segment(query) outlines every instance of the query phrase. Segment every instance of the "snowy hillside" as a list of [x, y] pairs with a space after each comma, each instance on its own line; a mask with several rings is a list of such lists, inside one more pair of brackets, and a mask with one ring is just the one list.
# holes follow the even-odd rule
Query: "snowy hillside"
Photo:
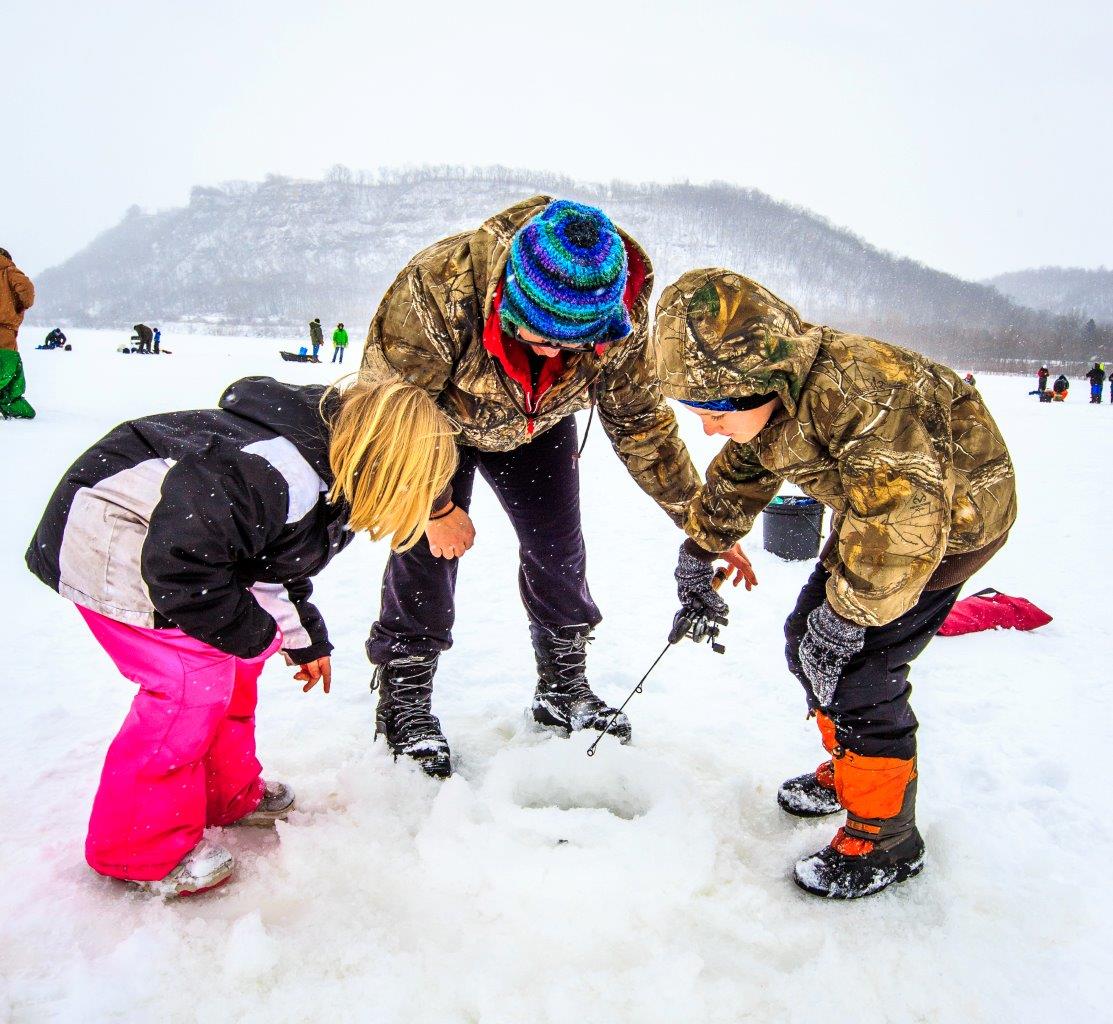
[[[1008, 546], [971, 584], [1029, 596], [1056, 617], [1042, 631], [939, 639], [912, 669], [920, 731], [920, 820], [929, 860], [921, 878], [852, 905], [828, 905], [795, 889], [788, 876], [793, 861], [828, 841], [835, 824], [788, 819], [775, 804], [776, 785], [822, 760], [798, 685], [784, 667], [782, 624], [809, 565], [782, 562], [748, 542], [762, 585], [750, 595], [734, 591], [725, 657], [690, 644], [670, 651], [630, 707], [635, 742], [585, 758], [586, 739], [563, 740], [538, 731], [525, 719], [534, 680], [526, 624], [517, 596], [513, 536], [486, 486], [476, 486], [477, 543], [461, 564], [456, 647], [442, 658], [434, 700], [457, 759], [457, 776], [439, 785], [372, 745], [373, 702], [362, 644], [376, 611], [384, 549], [359, 540], [318, 581], [319, 603], [337, 642], [333, 694], [305, 693], [275, 659], [264, 672], [257, 728], [266, 772], [295, 786], [300, 809], [274, 833], [223, 832], [239, 863], [231, 886], [171, 906], [130, 896], [84, 866], [82, 839], [105, 748], [133, 696], [71, 607], [23, 569], [23, 551], [57, 478], [81, 450], [120, 420], [152, 411], [210, 405], [229, 381], [262, 372], [290, 381], [327, 381], [331, 367], [280, 363], [275, 340], [167, 335], [167, 357], [117, 356], [118, 334], [73, 330], [74, 352], [25, 352], [30, 397], [41, 413], [36, 421], [0, 423], [5, 492], [0, 518], [8, 672], [0, 737], [4, 832], [0, 861], [0, 1020], [18, 1022], [489, 1024], [808, 1024], [836, 1020], [943, 1024], [1109, 1021], [1113, 894], [1108, 881], [1113, 832], [1101, 801], [1108, 790], [1108, 622], [1113, 580], [1104, 563], [1111, 530], [1107, 442], [1113, 407], [1036, 404], [1027, 378], [978, 377], [1018, 463], [1021, 515]], [[590, 653], [591, 678], [605, 698], [619, 702], [660, 650], [671, 619], [677, 531], [631, 482], [596, 426], [581, 464], [590, 579], [605, 618]], [[717, 447], [681, 413], [697, 464], [705, 465]], [[429, 210], [411, 211], [429, 232]]]
[[806, 318], [879, 334], [957, 361], [978, 353], [1050, 358], [1049, 342], [1075, 335], [1048, 315], [1019, 308], [997, 291], [886, 253], [807, 211], [774, 201], [761, 192], [729, 186], [588, 185], [546, 175], [495, 168], [471, 172], [452, 169], [364, 176], [340, 168], [325, 183], [272, 176], [265, 181], [194, 189], [188, 207], [149, 214], [134, 208], [124, 220], [65, 263], [38, 276], [39, 300], [32, 314], [35, 324], [123, 327], [137, 322], [182, 323], [217, 333], [279, 334], [299, 331], [315, 315], [328, 325], [342, 320], [362, 335], [385, 288], [414, 253], [449, 233], [472, 228], [493, 213], [539, 191], [598, 204], [648, 247], [660, 287], [694, 266], [725, 265], [752, 276], [797, 305]]
[[1113, 271], [1105, 269], [1091, 269], [1060, 267], [1041, 267], [999, 275], [984, 282], [1015, 302], [1054, 313], [1074, 315], [1084, 319], [1093, 318], [1099, 322], [1113, 323]]

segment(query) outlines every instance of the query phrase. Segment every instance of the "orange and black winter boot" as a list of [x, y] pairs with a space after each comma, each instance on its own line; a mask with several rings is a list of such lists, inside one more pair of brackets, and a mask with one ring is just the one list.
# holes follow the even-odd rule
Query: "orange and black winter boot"
[[[840, 811], [844, 808], [836, 791], [834, 764], [833, 759], [820, 764], [815, 771], [786, 780], [779, 789], [777, 797], [778, 803], [788, 813], [801, 817], [819, 817]], [[824, 748], [833, 758], [836, 751], [841, 757], [842, 751], [836, 740], [834, 723], [828, 716], [820, 712], [812, 712], [810, 716], [816, 718]]]
[[[795, 864], [794, 881], [807, 892], [833, 899], [851, 899], [878, 892], [895, 882], [902, 881], [919, 873], [923, 868], [924, 846], [915, 824], [916, 768], [915, 758], [907, 759], [861, 756], [830, 742], [828, 748], [833, 754], [835, 794], [847, 811], [847, 821], [827, 847]], [[832, 722], [820, 713], [820, 726], [826, 745], [835, 738]]]
[[786, 780], [778, 789], [777, 800], [782, 809], [795, 816], [808, 818], [828, 815], [844, 809], [836, 793], [833, 761], [828, 760], [819, 765], [815, 771]]
[[903, 837], [891, 840], [863, 840], [849, 835], [845, 828], [840, 828], [829, 845], [816, 853], [797, 862], [793, 875], [795, 883], [809, 893], [831, 899], [852, 899], [877, 893], [893, 883], [903, 881], [920, 873], [924, 860], [924, 843], [914, 825]]

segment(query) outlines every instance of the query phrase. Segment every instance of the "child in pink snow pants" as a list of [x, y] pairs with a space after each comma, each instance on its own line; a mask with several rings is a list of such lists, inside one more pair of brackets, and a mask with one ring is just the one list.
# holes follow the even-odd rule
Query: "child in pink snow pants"
[[256, 755], [254, 720], [258, 679], [265, 661], [282, 643], [279, 634], [258, 657], [241, 659], [196, 640], [177, 629], [156, 630], [128, 625], [79, 606], [78, 610], [121, 674], [141, 687], [122, 726], [109, 747], [93, 806], [86, 843], [86, 858], [91, 867], [104, 875], [135, 880], [162, 880], [201, 840], [203, 827], [229, 825], [257, 810], [266, 789]]
[[240, 380], [226, 390], [217, 409], [161, 414], [121, 424], [77, 460], [57, 487], [26, 555], [29, 570], [73, 603], [122, 675], [140, 687], [127, 716], [109, 747], [91, 813], [85, 856], [95, 870], [164, 897], [199, 892], [227, 881], [235, 864], [229, 850], [202, 837], [206, 826], [274, 824], [294, 807], [294, 792], [283, 783], [264, 781], [255, 748], [257, 682], [266, 659], [280, 650], [308, 692], [318, 680], [330, 692], [332, 647], [321, 615], [311, 601], [311, 579], [362, 530], [402, 551], [422, 541], [430, 517], [450, 506], [449, 484], [456, 467], [454, 428], [424, 390], [400, 380], [356, 380], [346, 387], [294, 386], [263, 377]]

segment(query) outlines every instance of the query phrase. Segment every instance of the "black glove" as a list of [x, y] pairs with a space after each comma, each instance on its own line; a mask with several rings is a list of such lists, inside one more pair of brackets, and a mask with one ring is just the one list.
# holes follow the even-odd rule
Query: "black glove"
[[728, 605], [715, 591], [712, 585], [715, 573], [714, 563], [693, 556], [685, 545], [681, 545], [677, 567], [674, 573], [681, 610], [676, 614], [669, 638], [670, 643], [677, 643], [685, 634], [698, 642], [706, 638], [717, 648], [714, 642], [719, 632], [718, 626], [727, 625]]
[[814, 696], [821, 708], [829, 706], [846, 665], [863, 648], [865, 640], [865, 627], [842, 618], [825, 601], [808, 615], [806, 632], [799, 645], [799, 663], [812, 688]]

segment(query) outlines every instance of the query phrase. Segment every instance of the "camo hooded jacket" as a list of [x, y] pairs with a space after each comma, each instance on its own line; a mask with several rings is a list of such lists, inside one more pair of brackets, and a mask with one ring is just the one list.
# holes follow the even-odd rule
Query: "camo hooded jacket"
[[491, 218], [477, 230], [449, 237], [418, 253], [402, 271], [384, 297], [371, 324], [361, 372], [371, 376], [396, 374], [428, 391], [459, 427], [459, 442], [486, 451], [510, 451], [595, 402], [605, 431], [634, 480], [680, 525], [700, 481], [679, 435], [674, 415], [659, 391], [647, 356], [648, 304], [654, 280], [649, 259], [637, 243], [621, 231], [630, 262], [629, 308], [634, 330], [628, 338], [590, 353], [561, 354], [558, 373], [547, 376], [547, 388], [534, 403], [483, 342], [493, 329], [497, 344], [518, 346], [499, 331], [497, 306], [513, 234], [553, 200], [536, 195]]
[[754, 281], [721, 268], [690, 271], [663, 292], [657, 310], [653, 345], [661, 388], [666, 396], [687, 401], [776, 393], [783, 405], [751, 443], [728, 441], [708, 469], [706, 483], [691, 505], [684, 529], [706, 551], [721, 552], [748, 533], [785, 479], [835, 511], [835, 538], [823, 560], [831, 575], [826, 594], [836, 613], [867, 627], [886, 624], [910, 609], [945, 559], [981, 551], [987, 559], [1003, 542], [1016, 516], [1014, 472], [1003, 438], [977, 391], [949, 369], [913, 352], [869, 338], [803, 323], [795, 310]]

